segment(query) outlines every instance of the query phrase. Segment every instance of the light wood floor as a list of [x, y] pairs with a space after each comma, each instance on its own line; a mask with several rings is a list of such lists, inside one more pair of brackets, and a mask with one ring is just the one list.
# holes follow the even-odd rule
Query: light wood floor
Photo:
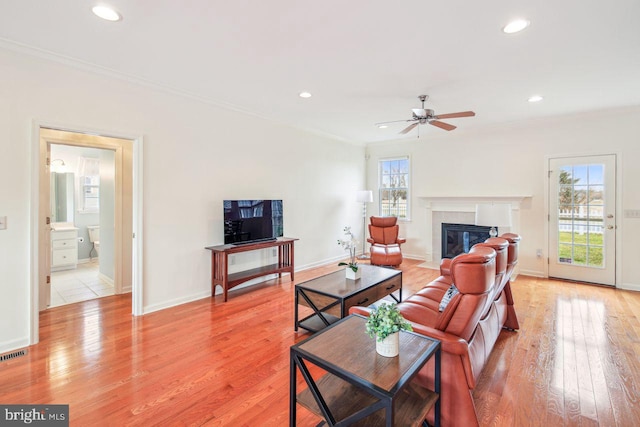
[[[231, 293], [227, 304], [219, 298], [205, 299], [133, 319], [130, 296], [114, 296], [51, 309], [41, 314], [41, 343], [30, 348], [26, 356], [0, 363], [0, 403], [70, 404], [71, 425], [145, 425], [284, 426], [288, 424], [289, 347], [307, 335], [293, 332], [293, 286], [286, 275], [280, 283], [272, 282]], [[516, 332], [503, 331], [474, 393], [482, 426], [640, 426], [640, 294], [601, 287], [519, 276], [513, 288], [521, 329]], [[403, 262], [404, 294], [409, 295], [436, 276], [437, 272], [419, 267], [416, 261]], [[327, 267], [296, 273], [297, 281], [303, 281], [338, 268]], [[299, 425], [315, 425], [319, 419], [299, 408]]]

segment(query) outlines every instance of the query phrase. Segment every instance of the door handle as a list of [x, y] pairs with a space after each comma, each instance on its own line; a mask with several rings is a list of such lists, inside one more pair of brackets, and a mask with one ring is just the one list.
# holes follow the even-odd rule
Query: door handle
[[607, 229], [612, 230], [615, 228], [613, 225], [609, 225], [608, 227], [607, 225]]
[[610, 219], [613, 218], [613, 214], [608, 214], [607, 217], [608, 218]]

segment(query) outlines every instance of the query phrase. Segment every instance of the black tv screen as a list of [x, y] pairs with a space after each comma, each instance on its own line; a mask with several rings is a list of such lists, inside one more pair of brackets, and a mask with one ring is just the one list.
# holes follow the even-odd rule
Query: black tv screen
[[283, 205], [282, 200], [224, 200], [224, 244], [243, 244], [261, 241], [273, 240], [283, 236]]

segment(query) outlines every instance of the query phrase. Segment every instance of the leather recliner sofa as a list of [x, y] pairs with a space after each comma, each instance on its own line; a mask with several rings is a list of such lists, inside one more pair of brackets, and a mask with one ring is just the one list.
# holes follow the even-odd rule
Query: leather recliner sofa
[[[517, 251], [520, 237], [513, 233], [496, 238], [491, 238], [483, 243], [475, 245], [468, 254], [461, 254], [450, 260], [443, 260], [441, 267], [441, 276], [398, 305], [402, 314], [412, 325], [415, 332], [440, 340], [442, 344], [441, 373], [441, 426], [478, 426], [478, 420], [472, 396], [477, 380], [503, 327], [516, 329], [518, 325], [510, 289], [510, 278], [517, 261]], [[434, 373], [434, 362], [430, 360], [419, 373], [415, 381], [428, 388], [433, 389]], [[453, 283], [458, 293], [452, 296], [447, 305], [440, 310], [444, 298]], [[370, 309], [361, 307], [351, 307], [350, 313], [368, 314]], [[433, 410], [427, 420], [433, 425]]]

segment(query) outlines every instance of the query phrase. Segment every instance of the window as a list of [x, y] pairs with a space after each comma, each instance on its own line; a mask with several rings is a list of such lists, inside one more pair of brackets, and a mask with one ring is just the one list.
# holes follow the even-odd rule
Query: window
[[99, 212], [99, 176], [84, 176], [80, 177], [80, 183], [82, 191], [81, 212], [88, 213], [92, 212], [94, 213]]
[[79, 160], [79, 185], [80, 189], [79, 194], [79, 199], [78, 210], [82, 213], [95, 213], [99, 212], [100, 188], [100, 161], [96, 158], [89, 158], [81, 157]]
[[406, 220], [410, 219], [409, 200], [410, 189], [409, 184], [409, 170], [410, 166], [408, 157], [384, 159], [379, 161], [379, 211], [381, 216], [396, 216], [400, 219]]

